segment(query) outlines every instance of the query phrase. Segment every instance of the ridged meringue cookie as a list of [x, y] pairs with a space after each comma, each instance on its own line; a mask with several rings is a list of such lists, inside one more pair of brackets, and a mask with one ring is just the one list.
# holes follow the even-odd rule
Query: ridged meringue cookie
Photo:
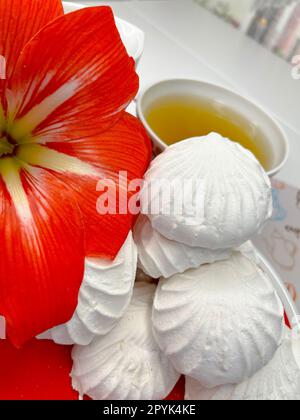
[[239, 383], [250, 377], [270, 361], [281, 342], [284, 329], [284, 312], [283, 307], [268, 277], [250, 260], [239, 253], [234, 253], [231, 259], [205, 266], [176, 275], [168, 279], [161, 279], [156, 292], [153, 310], [154, 335], [161, 349], [170, 359], [178, 371], [197, 380], [204, 386], [209, 388], [230, 383]]
[[151, 315], [154, 295], [156, 286], [148, 283], [138, 283], [134, 289], [132, 301], [125, 315], [116, 327], [104, 337], [98, 337], [88, 346], [75, 346], [73, 352], [73, 359], [74, 363], [71, 375], [74, 389], [82, 395], [87, 395], [93, 399], [98, 400], [157, 400], [165, 398], [172, 390], [179, 379], [179, 375], [175, 370], [168, 358], [161, 352], [154, 339], [152, 329]]
[[294, 339], [289, 338], [284, 341], [269, 364], [251, 378], [238, 385], [227, 385], [211, 389], [205, 389], [196, 381], [190, 378], [186, 378], [186, 391], [185, 400], [259, 400], [263, 401], [268, 400], [274, 401], [291, 400], [300, 400], [300, 338]]
[[227, 250], [213, 250], [202, 248], [191, 247], [168, 239], [163, 236], [153, 228], [149, 219], [145, 216], [141, 215], [138, 219], [134, 229], [134, 239], [138, 249], [138, 265], [143, 271], [143, 272], [156, 279], [163, 277], [168, 278], [177, 273], [182, 273], [191, 268], [197, 268], [201, 265], [227, 259], [234, 253], [231, 249]]
[[107, 260], [96, 258], [90, 258], [86, 259], [86, 264], [84, 278], [79, 294], [79, 299], [77, 308], [72, 318], [68, 323], [60, 325], [42, 334], [37, 338], [44, 339], [51, 339], [60, 344], [68, 345], [75, 344], [86, 345], [90, 343], [95, 336], [101, 336], [107, 334], [118, 322], [125, 312], [130, 302], [136, 274], [137, 266], [137, 249], [132, 236], [132, 232], [130, 232], [127, 239], [116, 258], [113, 262]]
[[[273, 209], [272, 202], [271, 183], [262, 167], [252, 153], [241, 146], [215, 133], [211, 133], [207, 136], [188, 140], [177, 143], [169, 147], [153, 161], [145, 177], [146, 183], [141, 195], [142, 212], [150, 218], [153, 228], [167, 238], [190, 246], [214, 249], [221, 249], [236, 248], [254, 236], [271, 216]], [[193, 186], [185, 194], [183, 214], [178, 214], [178, 201], [182, 198], [183, 194], [179, 186], [185, 180], [193, 181]], [[175, 194], [168, 194], [165, 186], [169, 180]], [[197, 212], [192, 211], [195, 207], [197, 202]], [[162, 181], [158, 188], [157, 181]]]

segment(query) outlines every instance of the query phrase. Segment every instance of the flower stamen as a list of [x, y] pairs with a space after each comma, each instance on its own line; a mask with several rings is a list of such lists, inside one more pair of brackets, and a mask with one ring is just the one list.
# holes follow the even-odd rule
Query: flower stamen
[[4, 135], [0, 140], [0, 157], [5, 156], [10, 156], [14, 154], [16, 143], [8, 137]]

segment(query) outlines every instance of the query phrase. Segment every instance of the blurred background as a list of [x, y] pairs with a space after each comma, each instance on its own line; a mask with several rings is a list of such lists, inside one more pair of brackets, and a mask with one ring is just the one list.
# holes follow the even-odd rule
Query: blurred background
[[260, 1], [254, 0], [196, 0], [199, 5], [205, 7], [232, 25], [246, 33], [246, 34], [288, 61], [291, 61], [294, 56], [300, 53], [300, 0], [269, 0], [271, 1], [264, 0]]
[[[241, 30], [249, 36], [287, 61], [291, 62], [294, 56], [300, 54], [300, 0], [193, 0], [200, 6], [207, 9], [236, 28]], [[94, 3], [94, 0], [72, 0], [76, 2]], [[122, 0], [122, 2], [129, 2], [135, 0]], [[137, 0], [141, 2], [147, 0]], [[164, 0], [155, 0], [159, 2]], [[175, 0], [169, 0], [170, 3]]]

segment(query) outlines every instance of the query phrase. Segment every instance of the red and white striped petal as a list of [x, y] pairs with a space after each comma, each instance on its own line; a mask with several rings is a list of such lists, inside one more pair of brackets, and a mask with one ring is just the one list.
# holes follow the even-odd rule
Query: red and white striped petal
[[[150, 162], [152, 154], [152, 148], [150, 140], [144, 128], [138, 119], [127, 113], [112, 127], [99, 135], [95, 129], [93, 135], [80, 137], [76, 136], [71, 130], [66, 128], [66, 134], [67, 140], [63, 142], [56, 141], [56, 135], [53, 134], [51, 140], [47, 143], [47, 147], [68, 155], [75, 157], [98, 168], [104, 173], [117, 174], [121, 171], [127, 171], [129, 180], [142, 177]], [[79, 125], [75, 133], [80, 131]]]
[[12, 124], [8, 126], [9, 133], [19, 142], [46, 141], [55, 136], [55, 140], [67, 140], [69, 135], [80, 137], [98, 134], [112, 125], [121, 117], [123, 111], [136, 94], [138, 89], [138, 77], [134, 68], [134, 60], [129, 57], [119, 35], [111, 9], [107, 7], [95, 7], [80, 10], [58, 18], [43, 29], [27, 44], [22, 53], [15, 69], [7, 96], [9, 113], [9, 120]]
[[10, 79], [15, 66], [21, 52], [26, 43], [46, 25], [55, 18], [63, 14], [62, 4], [61, 0], [0, 0], [0, 55], [4, 57], [6, 61], [6, 68], [5, 75], [8, 80]]
[[[73, 131], [69, 131], [69, 141], [58, 143], [53, 142], [46, 145], [32, 144], [22, 145], [19, 149], [18, 158], [33, 165], [43, 167], [57, 173], [58, 178], [63, 179], [68, 186], [72, 190], [81, 209], [85, 225], [86, 245], [86, 256], [101, 256], [114, 259], [127, 237], [128, 233], [132, 226], [134, 215], [127, 212], [127, 206], [125, 202], [136, 191], [126, 192], [122, 196], [122, 204], [119, 199], [119, 194], [123, 187], [127, 187], [131, 180], [142, 179], [151, 159], [151, 146], [150, 141], [141, 123], [135, 118], [125, 113], [123, 118], [118, 121], [113, 127], [100, 135], [79, 139], [72, 139]], [[106, 194], [110, 203], [115, 203], [116, 214], [100, 214], [97, 210], [97, 204], [104, 190], [101, 188], [106, 182], [99, 186], [101, 180], [109, 180], [114, 182], [115, 189], [113, 188]], [[119, 179], [119, 172], [126, 172], [127, 180], [123, 177]], [[124, 207], [120, 213], [120, 206]]]
[[69, 320], [73, 314], [77, 305], [78, 293], [82, 281], [84, 269], [84, 244], [83, 229], [80, 211], [75, 200], [66, 186], [45, 170], [27, 166], [26, 169], [20, 168], [18, 161], [11, 158], [5, 158], [0, 161], [0, 253], [1, 257], [0, 272], [0, 313], [5, 316], [7, 325], [7, 335], [16, 346], [21, 346], [25, 341], [49, 328]]

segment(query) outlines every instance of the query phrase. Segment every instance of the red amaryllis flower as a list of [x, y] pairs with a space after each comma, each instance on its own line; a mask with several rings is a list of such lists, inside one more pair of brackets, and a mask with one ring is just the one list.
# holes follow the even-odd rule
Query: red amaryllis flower
[[0, 0], [0, 54], [6, 58], [6, 80], [1, 82], [0, 126], [1, 130], [0, 152], [0, 312], [6, 319], [8, 336], [17, 347], [33, 336], [70, 319], [76, 307], [79, 288], [82, 282], [85, 256], [115, 257], [127, 236], [133, 220], [131, 215], [99, 215], [96, 210], [96, 202], [99, 195], [96, 189], [99, 179], [106, 178], [116, 179], [119, 171], [128, 171], [128, 180], [142, 177], [151, 157], [149, 140], [139, 122], [124, 111], [138, 91], [138, 81], [133, 60], [128, 56], [115, 25], [111, 9], [107, 7], [88, 8], [64, 16], [60, 0]]

